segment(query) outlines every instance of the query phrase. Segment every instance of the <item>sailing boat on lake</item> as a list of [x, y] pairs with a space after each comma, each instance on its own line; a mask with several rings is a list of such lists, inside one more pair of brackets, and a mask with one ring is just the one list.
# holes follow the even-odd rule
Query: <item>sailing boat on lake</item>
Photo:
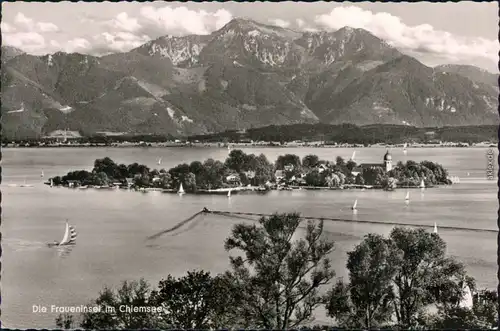
[[227, 194], [227, 197], [230, 198], [231, 198], [231, 190], [229, 190]]
[[354, 211], [358, 210], [357, 209], [357, 199], [356, 199], [352, 207], [350, 208]]
[[425, 183], [423, 179], [422, 179], [420, 184], [420, 188], [423, 189], [425, 189]]
[[182, 183], [180, 183], [179, 190], [178, 189], [178, 194], [181, 195], [185, 194], [185, 191], [184, 191]]
[[438, 234], [438, 230], [437, 225], [438, 224], [434, 223], [434, 228], [433, 233]]
[[353, 161], [355, 160], [355, 155], [356, 151], [353, 151], [353, 153], [350, 160]]
[[76, 241], [77, 233], [73, 226], [69, 225], [67, 221], [64, 235], [61, 241], [59, 242], [55, 241], [52, 243], [48, 243], [48, 247], [60, 246], [76, 245]]
[[159, 158], [158, 161], [158, 165], [161, 165], [162, 158]]
[[410, 199], [410, 193], [408, 190], [405, 197], [405, 201], [409, 201]]
[[404, 143], [403, 150], [403, 152], [406, 156], [407, 152], [407, 143]]
[[44, 176], [44, 172], [42, 168], [41, 173], [40, 177], [41, 176], [42, 179]]

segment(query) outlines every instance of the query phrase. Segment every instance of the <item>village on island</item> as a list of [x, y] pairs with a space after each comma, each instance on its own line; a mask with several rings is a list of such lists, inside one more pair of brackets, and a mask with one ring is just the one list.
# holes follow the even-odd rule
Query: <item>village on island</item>
[[[405, 163], [400, 161], [393, 165], [392, 155], [389, 150], [381, 157], [382, 163], [364, 163], [358, 164], [354, 161], [355, 152], [347, 162], [340, 156], [334, 161], [321, 160], [317, 155], [308, 155], [302, 158], [293, 154], [280, 155], [273, 164], [264, 155], [246, 154], [240, 150], [232, 150], [224, 162], [212, 159], [180, 164], [168, 170], [162, 169], [151, 169], [145, 165], [135, 163], [128, 165], [116, 163], [108, 157], [95, 160], [93, 171], [79, 170], [70, 172], [65, 175], [51, 178], [45, 183], [49, 185], [83, 189], [93, 188], [98, 189], [131, 189], [143, 192], [160, 191], [167, 193], [220, 194], [230, 194], [243, 191], [266, 192], [270, 190], [315, 189], [347, 189], [352, 188], [393, 190], [399, 187], [408, 188], [423, 188], [451, 184], [455, 181], [441, 165], [428, 161], [418, 163], [410, 160]], [[157, 164], [161, 166], [161, 158]]]

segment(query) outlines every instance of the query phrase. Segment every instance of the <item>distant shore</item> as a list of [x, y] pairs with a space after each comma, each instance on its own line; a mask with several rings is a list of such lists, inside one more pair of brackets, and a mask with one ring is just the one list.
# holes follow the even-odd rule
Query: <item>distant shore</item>
[[[349, 144], [333, 144], [311, 143], [289, 143], [281, 144], [270, 142], [248, 143], [225, 143], [221, 142], [215, 143], [178, 143], [174, 142], [156, 143], [142, 143], [125, 143], [95, 144], [87, 143], [83, 144], [75, 143], [60, 143], [52, 144], [48, 143], [34, 144], [4, 144], [1, 148], [227, 148], [256, 148], [297, 148], [301, 147], [312, 148], [402, 148], [404, 144], [377, 144], [371, 145]], [[442, 143], [438, 144], [412, 144], [407, 146], [407, 148], [493, 148], [498, 146], [493, 143], [480, 143], [476, 144], [460, 143]]]

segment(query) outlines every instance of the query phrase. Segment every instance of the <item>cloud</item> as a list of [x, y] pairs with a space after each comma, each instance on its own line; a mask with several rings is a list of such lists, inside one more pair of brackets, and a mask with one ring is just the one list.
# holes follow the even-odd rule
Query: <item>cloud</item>
[[16, 29], [11, 25], [5, 22], [1, 22], [1, 27], [2, 33], [10, 33], [15, 31]]
[[[89, 49], [91, 48], [91, 44], [87, 39], [83, 38], [74, 38], [65, 43], [64, 51], [69, 52], [67, 53], [80, 52], [84, 52]], [[57, 41], [56, 44], [58, 44]]]
[[38, 22], [36, 25], [39, 31], [44, 32], [58, 32], [59, 30], [59, 29], [55, 24], [47, 22]]
[[160, 8], [155, 8], [151, 6], [143, 6], [140, 11], [141, 17], [145, 24], [154, 29], [156, 33], [177, 35], [188, 34], [193, 34], [206, 35], [222, 27], [232, 19], [232, 15], [228, 10], [220, 9], [215, 12], [208, 12], [204, 10], [191, 10], [185, 7], [179, 7], [173, 8], [169, 6], [165, 6]]
[[45, 48], [45, 38], [38, 33], [34, 32], [16, 32], [12, 33], [2, 34], [3, 43], [7, 45], [15, 47], [21, 49], [26, 52], [31, 53], [36, 53]]
[[476, 57], [485, 57], [497, 61], [498, 59], [498, 41], [489, 40], [482, 38], [468, 38], [457, 36], [445, 31], [435, 30], [430, 24], [425, 24], [414, 26], [409, 26], [403, 23], [400, 18], [384, 12], [375, 13], [353, 6], [347, 7], [338, 7], [333, 9], [330, 13], [316, 16], [315, 21], [319, 26], [332, 30], [336, 30], [346, 26], [365, 29], [397, 48], [404, 52], [408, 52], [412, 54], [432, 53], [439, 57], [446, 58], [452, 60]]
[[290, 26], [290, 22], [280, 19], [271, 19], [269, 20], [273, 25], [284, 28], [288, 28]]
[[128, 16], [127, 12], [123, 12], [119, 14], [114, 19], [109, 22], [109, 25], [117, 30], [125, 31], [130, 32], [134, 32], [140, 30], [142, 27], [139, 23], [137, 18], [133, 18]]
[[26, 17], [23, 13], [19, 12], [18, 12], [15, 17], [14, 20], [15, 24], [19, 26], [21, 26], [29, 30], [33, 30], [34, 24], [34, 23], [33, 19]]
[[146, 35], [138, 35], [128, 32], [119, 32], [113, 33], [105, 32], [100, 34], [93, 37], [94, 42], [92, 46], [97, 52], [103, 54], [107, 54], [113, 52], [125, 52], [137, 47], [145, 43], [151, 39]]

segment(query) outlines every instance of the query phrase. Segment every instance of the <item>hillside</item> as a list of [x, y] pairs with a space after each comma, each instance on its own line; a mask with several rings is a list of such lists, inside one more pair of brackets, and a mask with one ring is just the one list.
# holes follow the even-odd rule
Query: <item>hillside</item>
[[59, 53], [42, 56], [33, 56], [11, 47], [2, 47], [2, 123], [4, 136], [15, 138], [36, 138], [61, 129], [75, 130], [86, 136], [99, 132], [126, 132], [130, 134], [190, 135], [275, 125], [287, 125], [303, 123], [399, 124], [420, 127], [492, 124], [498, 122], [497, 88], [493, 83], [493, 75], [474, 67], [462, 66], [443, 66], [433, 69], [406, 55], [364, 30], [346, 27], [334, 32], [302, 33], [245, 19], [234, 19], [219, 30], [205, 36], [161, 37], [128, 52], [98, 57], [90, 55]]

